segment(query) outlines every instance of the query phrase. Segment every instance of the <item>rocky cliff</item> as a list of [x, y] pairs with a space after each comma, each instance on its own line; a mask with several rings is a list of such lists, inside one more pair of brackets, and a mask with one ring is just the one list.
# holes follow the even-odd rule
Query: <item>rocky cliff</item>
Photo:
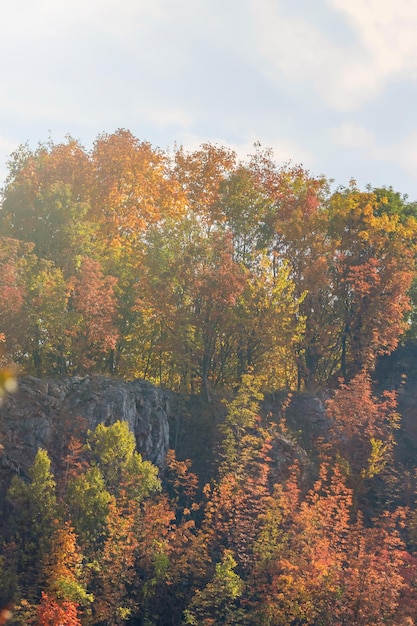
[[[216, 452], [221, 434], [218, 426], [224, 422], [226, 407], [219, 397], [208, 403], [200, 396], [183, 396], [162, 390], [145, 381], [128, 382], [97, 376], [62, 379], [41, 379], [26, 377], [20, 379], [17, 393], [8, 396], [0, 409], [0, 434], [3, 450], [0, 456], [0, 489], [5, 487], [14, 473], [26, 474], [39, 447], [46, 449], [57, 467], [66, 452], [66, 446], [71, 436], [84, 440], [88, 430], [93, 430], [100, 422], [108, 425], [118, 420], [127, 421], [136, 438], [137, 448], [144, 458], [162, 468], [168, 447], [175, 448], [178, 459], [191, 458], [202, 483], [210, 480], [215, 472], [217, 457]], [[291, 433], [302, 433], [301, 437], [276, 434], [271, 452], [273, 480], [283, 480], [288, 468], [298, 462], [306, 478], [311, 474], [312, 441], [326, 422], [324, 404], [317, 397], [299, 394], [292, 399], [286, 412]], [[279, 422], [283, 414], [282, 408], [286, 395], [266, 398], [261, 409], [264, 419]]]
[[170, 394], [144, 381], [126, 382], [97, 376], [93, 377], [86, 376], [57, 380], [28, 377], [20, 379], [18, 391], [7, 397], [0, 409], [0, 434], [3, 450], [0, 459], [0, 482], [4, 483], [9, 475], [17, 471], [24, 474], [33, 461], [36, 451], [40, 448], [47, 449], [53, 461], [61, 455], [71, 435], [83, 438], [89, 429], [93, 430], [99, 423], [111, 424], [118, 420], [127, 421], [136, 439], [138, 451], [147, 459], [161, 467], [164, 462], [169, 443]]

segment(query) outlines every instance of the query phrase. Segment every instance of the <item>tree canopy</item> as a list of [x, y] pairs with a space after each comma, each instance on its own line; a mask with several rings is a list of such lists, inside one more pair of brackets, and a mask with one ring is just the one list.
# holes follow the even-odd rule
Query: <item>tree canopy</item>
[[[163, 151], [123, 129], [99, 135], [90, 151], [69, 136], [65, 142], [40, 144], [34, 151], [24, 145], [12, 155], [0, 205], [0, 327], [1, 361], [0, 399], [16, 385], [16, 373], [45, 377], [108, 375], [127, 379], [141, 378], [178, 393], [178, 433], [190, 397], [200, 403], [191, 438], [200, 430], [211, 431], [213, 447], [204, 484], [191, 459], [171, 449], [161, 469], [142, 457], [126, 422], [100, 423], [94, 430], [61, 442], [60, 457], [40, 448], [26, 476], [16, 473], [7, 486], [0, 526], [0, 600], [15, 602], [14, 623], [77, 626], [133, 624], [163, 626], [234, 624], [248, 625], [403, 626], [417, 624], [415, 461], [401, 459], [395, 448], [401, 436], [396, 389], [378, 390], [373, 376], [379, 359], [416, 337], [417, 301], [416, 272], [417, 204], [389, 187], [359, 189], [355, 183], [335, 189], [324, 176], [317, 177], [299, 165], [276, 163], [271, 152], [257, 146], [245, 161], [228, 148], [207, 143], [194, 150]], [[293, 429], [287, 413], [293, 393], [318, 394], [324, 428], [317, 434], [304, 418], [303, 426], [313, 434], [304, 451], [304, 433]], [[278, 414], [268, 411], [280, 396]]]
[[143, 378], [178, 391], [203, 391], [208, 398], [213, 388], [231, 388], [251, 370], [263, 380], [264, 389], [332, 387], [341, 375], [347, 382], [365, 367], [372, 369], [378, 356], [393, 351], [406, 330], [412, 337], [414, 325], [416, 206], [390, 187], [360, 191], [355, 184], [332, 191], [330, 183], [298, 166], [275, 163], [272, 154], [257, 147], [245, 163], [229, 149], [206, 143], [192, 153], [180, 148], [169, 154], [135, 138], [129, 131], [121, 129], [112, 134], [99, 135], [90, 152], [70, 137], [61, 145], [50, 142], [32, 150], [22, 146], [11, 158], [0, 211], [0, 253], [4, 269], [0, 315], [6, 357], [19, 365], [21, 372], [40, 375], [100, 373]]

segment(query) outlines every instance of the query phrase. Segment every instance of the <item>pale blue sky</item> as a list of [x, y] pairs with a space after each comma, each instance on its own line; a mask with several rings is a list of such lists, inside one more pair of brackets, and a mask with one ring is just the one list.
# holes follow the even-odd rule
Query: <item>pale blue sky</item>
[[354, 177], [361, 187], [389, 185], [417, 201], [417, 1], [406, 0], [3, 0], [0, 10], [0, 180], [4, 177], [8, 153], [27, 140], [32, 147], [49, 137], [58, 142], [68, 133], [90, 148], [97, 134], [122, 127], [131, 130], [136, 136], [164, 149], [180, 144], [193, 149], [206, 140], [230, 146], [245, 158], [255, 141], [273, 149], [278, 162], [290, 160], [302, 164], [314, 174], [323, 174], [343, 185]]

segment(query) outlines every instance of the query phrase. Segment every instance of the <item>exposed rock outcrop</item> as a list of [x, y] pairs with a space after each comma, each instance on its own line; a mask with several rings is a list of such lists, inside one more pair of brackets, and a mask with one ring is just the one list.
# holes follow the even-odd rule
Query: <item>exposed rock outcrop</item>
[[302, 489], [308, 489], [316, 475], [318, 466], [316, 444], [318, 438], [327, 439], [330, 421], [326, 414], [326, 401], [328, 394], [324, 392], [316, 395], [309, 393], [291, 393], [279, 392], [266, 396], [262, 405], [262, 414], [265, 421], [283, 425], [283, 431], [277, 433], [272, 441], [271, 455], [271, 477], [274, 482], [281, 482], [288, 477], [290, 468], [295, 465], [299, 468], [300, 485]]
[[[216, 471], [218, 445], [221, 438], [221, 427], [226, 415], [226, 405], [217, 397], [209, 404], [200, 396], [184, 396], [165, 391], [146, 381], [139, 380], [128, 382], [99, 376], [62, 379], [41, 379], [26, 377], [20, 379], [18, 393], [8, 396], [0, 410], [0, 436], [4, 448], [0, 458], [0, 488], [8, 483], [13, 473], [26, 474], [39, 448], [45, 448], [58, 468], [66, 452], [66, 445], [72, 435], [81, 440], [100, 423], [108, 425], [118, 420], [127, 421], [136, 438], [137, 448], [144, 458], [163, 468], [168, 447], [175, 448], [178, 459], [190, 458], [202, 484], [212, 478]], [[279, 483], [287, 477], [289, 468], [297, 463], [302, 482], [307, 487], [315, 473], [314, 442], [318, 436], [325, 437], [329, 422], [326, 416], [324, 398], [309, 394], [293, 394], [289, 397], [283, 393], [267, 396], [261, 406], [261, 413], [265, 424], [271, 421], [279, 423], [284, 416], [289, 432], [277, 430], [270, 451], [272, 479]]]
[[84, 437], [89, 429], [93, 430], [100, 422], [109, 425], [118, 420], [127, 421], [136, 439], [138, 451], [148, 460], [162, 468], [168, 447], [169, 435], [170, 394], [145, 381], [128, 382], [97, 376], [91, 377], [87, 376], [57, 380], [28, 377], [20, 379], [17, 393], [7, 397], [0, 411], [0, 427], [3, 451], [0, 457], [0, 480], [12, 471], [26, 472], [39, 448], [47, 449], [52, 459], [58, 458], [71, 434]]

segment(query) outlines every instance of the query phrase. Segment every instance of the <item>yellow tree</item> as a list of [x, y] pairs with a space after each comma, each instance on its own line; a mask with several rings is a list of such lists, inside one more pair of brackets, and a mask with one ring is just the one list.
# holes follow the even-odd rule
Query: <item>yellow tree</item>
[[245, 271], [246, 283], [235, 310], [236, 354], [234, 376], [230, 381], [239, 380], [243, 374], [251, 372], [261, 381], [265, 391], [284, 387], [293, 388], [297, 385], [297, 361], [293, 346], [299, 343], [305, 331], [305, 320], [300, 311], [304, 296], [296, 296], [296, 286], [290, 276], [291, 271], [289, 265], [284, 263], [274, 269], [269, 257], [264, 253], [258, 253], [252, 262], [250, 268]]
[[299, 312], [304, 322], [304, 328], [298, 340], [293, 342], [294, 357], [297, 363], [298, 386], [313, 387], [327, 381], [337, 367], [337, 355], [335, 358], [335, 343], [333, 311], [334, 298], [329, 271], [329, 261], [332, 257], [333, 244], [327, 235], [327, 211], [328, 185], [325, 179], [314, 177], [301, 166], [286, 165], [278, 166], [269, 151], [258, 151], [252, 158], [249, 165], [258, 189], [268, 200], [265, 204], [258, 237], [261, 244], [270, 254], [273, 271], [279, 271], [283, 264], [287, 264], [290, 278], [293, 282], [295, 300], [300, 302]]
[[160, 149], [155, 149], [147, 142], [141, 142], [127, 130], [120, 129], [112, 134], [101, 134], [95, 142], [91, 156], [93, 172], [92, 203], [92, 215], [99, 225], [100, 232], [105, 248], [109, 245], [118, 249], [124, 246], [139, 247], [144, 233], [148, 226], [163, 221], [169, 217], [180, 215], [183, 211], [183, 196], [180, 188], [171, 175], [168, 157]]
[[411, 308], [408, 292], [413, 279], [415, 266], [414, 251], [417, 222], [413, 216], [401, 222], [399, 214], [392, 214], [381, 210], [381, 203], [374, 194], [361, 192], [354, 188], [334, 193], [329, 204], [329, 233], [336, 245], [332, 265], [332, 274], [338, 323], [338, 338], [340, 354], [340, 371], [347, 380], [364, 368], [372, 368], [378, 355], [389, 353], [397, 346], [400, 337], [407, 327], [406, 314]]

